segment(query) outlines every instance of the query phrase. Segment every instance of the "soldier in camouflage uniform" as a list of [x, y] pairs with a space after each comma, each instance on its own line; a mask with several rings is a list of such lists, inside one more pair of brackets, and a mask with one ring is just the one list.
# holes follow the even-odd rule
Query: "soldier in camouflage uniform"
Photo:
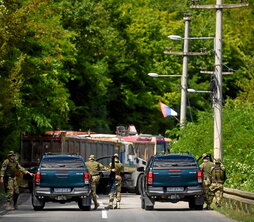
[[202, 156], [203, 163], [200, 166], [200, 168], [203, 172], [203, 187], [205, 196], [205, 200], [206, 204], [207, 204], [206, 209], [211, 209], [210, 205], [211, 205], [213, 198], [214, 195], [209, 188], [211, 184], [211, 170], [214, 165], [209, 159], [209, 155], [204, 153]]
[[96, 190], [98, 184], [100, 180], [100, 178], [99, 171], [103, 170], [107, 170], [107, 168], [100, 163], [96, 161], [95, 162], [95, 157], [94, 155], [90, 155], [89, 159], [90, 160], [86, 162], [86, 166], [90, 175], [91, 175], [91, 186], [92, 196], [94, 204], [94, 210], [96, 210], [99, 206], [99, 202], [98, 204]]
[[215, 166], [212, 167], [211, 172], [211, 176], [212, 180], [211, 182], [210, 191], [214, 194], [215, 202], [215, 203], [218, 208], [221, 207], [221, 203], [223, 194], [223, 185], [226, 179], [225, 166], [224, 168], [223, 164], [222, 164], [220, 159], [216, 159], [218, 160], [215, 160]]
[[[120, 209], [121, 193], [121, 183], [122, 179], [120, 175], [124, 170], [124, 168], [121, 162], [120, 162], [118, 154], [116, 154], [118, 153], [114, 154], [115, 167], [116, 168], [111, 170], [114, 172], [115, 172], [115, 188], [114, 185], [113, 185], [109, 194], [109, 205], [105, 208], [108, 209], [113, 209], [114, 196], [116, 196], [116, 207], [115, 205], [114, 209]], [[112, 164], [113, 163], [110, 163], [110, 167]]]
[[[12, 210], [16, 208], [17, 208], [17, 201], [19, 193], [19, 188], [17, 182], [16, 174], [17, 172], [21, 172], [25, 174], [30, 174], [30, 176], [33, 176], [33, 173], [31, 173], [24, 168], [20, 166], [20, 165], [16, 159], [16, 154], [12, 151], [11, 150], [8, 154], [7, 159], [3, 162], [0, 173], [0, 183], [4, 183], [5, 187], [5, 190], [8, 195], [8, 197], [6, 206], [6, 210]], [[12, 204], [12, 202], [14, 204], [14, 208]]]

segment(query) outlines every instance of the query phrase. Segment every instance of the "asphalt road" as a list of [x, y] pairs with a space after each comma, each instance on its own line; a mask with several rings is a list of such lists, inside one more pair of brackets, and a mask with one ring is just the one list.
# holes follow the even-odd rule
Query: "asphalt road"
[[40, 211], [34, 211], [31, 202], [30, 194], [22, 194], [20, 200], [21, 204], [18, 206], [18, 210], [10, 211], [0, 217], [0, 222], [60, 222], [79, 222], [83, 221], [92, 222], [104, 221], [117, 222], [189, 222], [199, 221], [212, 222], [228, 222], [233, 221], [218, 213], [212, 210], [203, 210], [201, 211], [189, 210], [188, 203], [180, 202], [175, 204], [169, 203], [156, 203], [153, 211], [146, 211], [140, 208], [140, 198], [138, 195], [130, 194], [122, 194], [122, 200], [121, 209], [107, 210], [104, 209], [108, 202], [108, 197], [104, 195], [99, 196], [100, 207], [95, 211], [81, 211], [75, 202], [63, 204], [53, 203], [46, 203], [44, 210]]

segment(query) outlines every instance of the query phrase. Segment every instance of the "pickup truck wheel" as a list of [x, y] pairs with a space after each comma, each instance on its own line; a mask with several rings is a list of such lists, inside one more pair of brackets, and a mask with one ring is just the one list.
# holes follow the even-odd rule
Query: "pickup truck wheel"
[[141, 197], [141, 208], [144, 209], [145, 209], [145, 201], [143, 197]]
[[203, 210], [203, 205], [195, 205], [195, 200], [193, 199], [189, 201], [189, 208], [193, 210]]
[[195, 205], [195, 210], [203, 210], [203, 205]]
[[189, 208], [193, 210], [194, 208], [195, 210], [195, 203], [193, 199], [192, 198], [189, 202]]
[[142, 183], [144, 175], [143, 174], [139, 176], [137, 182], [135, 190], [135, 192], [138, 196], [139, 195], [141, 194], [143, 190], [142, 187]]
[[91, 206], [89, 205], [83, 205], [82, 202], [81, 198], [78, 202], [78, 205], [80, 209], [86, 211], [90, 211], [91, 210]]
[[91, 206], [80, 206], [82, 207], [79, 206], [80, 209], [86, 211], [90, 211], [91, 210]]
[[33, 206], [33, 208], [36, 212], [37, 211], [43, 210], [44, 206]]
[[44, 200], [40, 200], [34, 195], [32, 195], [32, 204], [35, 211], [38, 211], [43, 209], [45, 205], [45, 201]]
[[154, 208], [154, 206], [145, 206], [145, 210], [153, 210]]

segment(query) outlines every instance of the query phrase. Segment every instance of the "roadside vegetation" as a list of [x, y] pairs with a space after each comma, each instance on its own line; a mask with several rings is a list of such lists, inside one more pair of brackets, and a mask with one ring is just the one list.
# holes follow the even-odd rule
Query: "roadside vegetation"
[[[224, 185], [226, 187], [242, 190], [243, 191], [254, 192], [254, 176], [253, 163], [254, 149], [253, 145], [254, 135], [253, 137], [254, 129], [253, 125], [254, 123], [254, 109], [253, 105], [244, 101], [234, 100], [236, 101], [228, 101], [223, 110], [223, 163], [226, 168], [227, 179]], [[198, 121], [194, 123], [188, 123], [186, 127], [180, 131], [180, 130], [167, 131], [169, 135], [173, 135], [180, 139], [172, 141], [171, 152], [190, 152], [198, 158], [205, 152], [208, 153], [213, 154], [213, 117], [211, 112], [200, 112], [199, 114]], [[217, 208], [214, 204], [213, 208], [217, 211], [231, 218], [241, 222], [250, 222], [254, 221], [254, 214], [249, 215], [235, 209], [228, 209], [224, 204], [221, 208]], [[254, 211], [254, 207], [252, 205], [252, 212]]]
[[[254, 192], [254, 173], [253, 164], [254, 148], [253, 144], [254, 138], [254, 109], [253, 105], [242, 102], [241, 103], [229, 101], [223, 110], [223, 164], [226, 166], [227, 178], [225, 185], [227, 187], [238, 189], [245, 191]], [[198, 158], [204, 153], [208, 153], [213, 154], [213, 131], [214, 129], [213, 116], [211, 112], [200, 112], [198, 119], [195, 123], [188, 123], [186, 127], [180, 131], [168, 131], [169, 136], [173, 134], [179, 138], [178, 140], [174, 140], [171, 148], [171, 152], [190, 152]]]
[[[222, 206], [223, 207], [219, 209], [215, 209], [219, 212], [230, 218], [231, 218], [239, 222], [252, 222], [254, 221], [254, 217], [253, 213], [252, 215], [247, 215], [247, 214], [240, 211], [238, 211], [234, 209], [229, 209]], [[254, 207], [252, 207], [252, 212], [254, 211]]]

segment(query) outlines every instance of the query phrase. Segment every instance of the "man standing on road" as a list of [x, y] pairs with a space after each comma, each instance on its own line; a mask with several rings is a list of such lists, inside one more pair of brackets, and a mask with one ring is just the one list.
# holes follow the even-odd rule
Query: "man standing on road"
[[6, 206], [6, 210], [12, 210], [17, 208], [17, 201], [19, 193], [19, 188], [17, 182], [16, 174], [17, 172], [21, 172], [25, 174], [30, 174], [30, 176], [33, 176], [33, 173], [31, 173], [21, 166], [20, 165], [16, 159], [16, 155], [15, 155], [14, 151], [9, 151], [7, 158], [3, 163], [1, 168], [0, 175], [0, 183], [4, 183], [5, 187], [5, 190], [8, 195], [7, 203]]
[[[115, 183], [111, 188], [109, 195], [109, 205], [105, 208], [108, 209], [113, 209], [114, 195], [116, 196], [116, 207], [115, 205], [114, 209], [120, 209], [121, 193], [121, 181], [122, 179], [120, 175], [124, 168], [123, 167], [122, 163], [120, 162], [118, 154], [116, 153], [114, 156], [115, 168], [111, 170], [114, 172], [115, 172]], [[110, 163], [110, 166], [112, 166], [112, 163]]]
[[96, 210], [99, 206], [99, 202], [98, 204], [96, 190], [98, 184], [100, 180], [100, 178], [99, 171], [103, 170], [107, 170], [107, 168], [100, 163], [96, 161], [95, 162], [95, 157], [94, 155], [90, 155], [89, 159], [90, 160], [85, 163], [89, 173], [91, 176], [91, 186], [92, 196], [94, 204], [94, 210]]
[[215, 160], [215, 166], [212, 167], [211, 172], [211, 176], [212, 180], [211, 182], [210, 191], [214, 194], [215, 202], [216, 206], [219, 208], [221, 207], [221, 203], [223, 194], [223, 185], [226, 179], [225, 166], [224, 168], [223, 164], [222, 164], [220, 159], [216, 159], [218, 160]]
[[207, 204], [206, 209], [210, 210], [211, 209], [211, 205], [213, 198], [213, 194], [210, 190], [211, 180], [211, 170], [214, 165], [209, 159], [209, 155], [205, 153], [202, 156], [203, 163], [200, 165], [200, 169], [203, 171], [203, 187], [205, 196], [205, 200], [206, 204]]

